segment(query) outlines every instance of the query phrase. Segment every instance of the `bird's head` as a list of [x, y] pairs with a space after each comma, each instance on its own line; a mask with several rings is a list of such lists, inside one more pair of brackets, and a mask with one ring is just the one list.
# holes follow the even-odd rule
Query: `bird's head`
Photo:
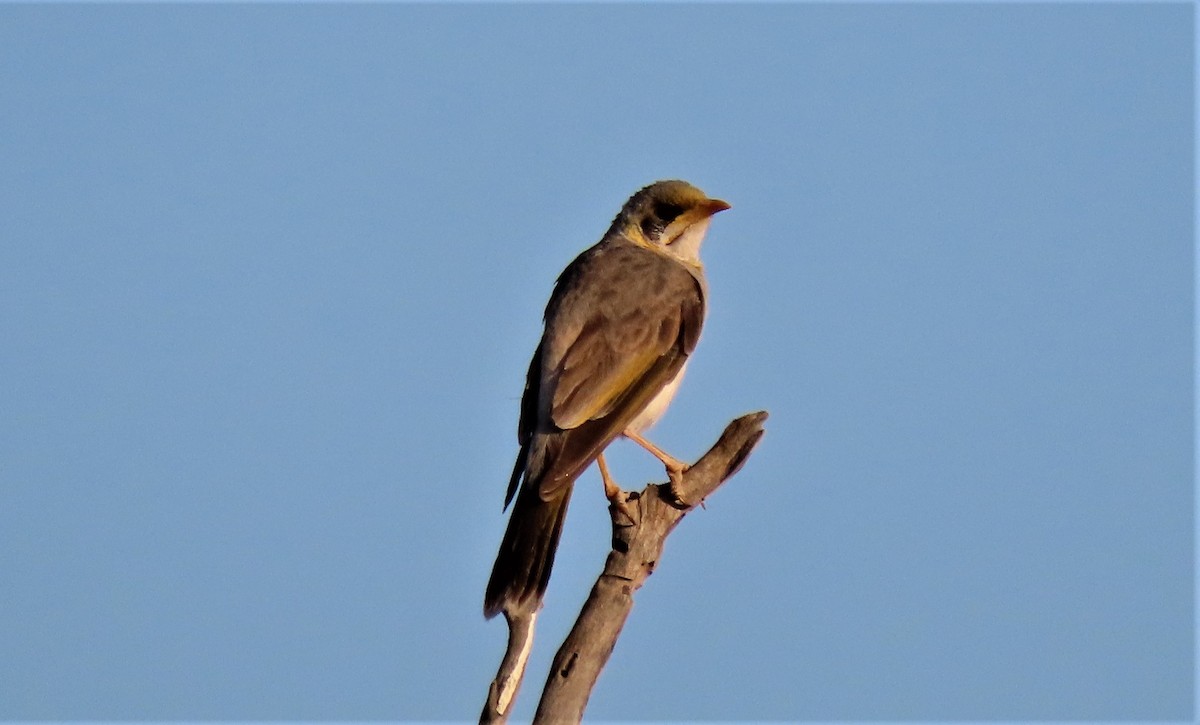
[[614, 220], [609, 234], [619, 234], [642, 246], [663, 248], [674, 257], [693, 262], [698, 261], [699, 248], [708, 227], [711, 215], [730, 208], [728, 202], [708, 197], [699, 189], [684, 181], [668, 180], [656, 182], [640, 190], [631, 197]]

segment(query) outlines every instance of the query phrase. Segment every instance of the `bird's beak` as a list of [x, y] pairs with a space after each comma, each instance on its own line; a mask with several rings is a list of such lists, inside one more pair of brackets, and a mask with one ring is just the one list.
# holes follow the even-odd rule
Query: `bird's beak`
[[706, 216], [711, 216], [717, 213], [731, 208], [731, 204], [719, 199], [708, 199], [699, 205], [700, 208], [706, 212]]
[[669, 245], [674, 244], [685, 237], [694, 237], [697, 241], [702, 238], [708, 228], [710, 218], [717, 213], [731, 208], [731, 204], [719, 199], [708, 198], [695, 204], [687, 211], [675, 219], [664, 231], [662, 238], [665, 244]]

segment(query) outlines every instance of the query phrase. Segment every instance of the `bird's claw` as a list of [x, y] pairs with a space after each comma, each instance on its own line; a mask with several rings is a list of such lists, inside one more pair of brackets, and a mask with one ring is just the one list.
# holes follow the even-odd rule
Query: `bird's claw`
[[677, 506], [685, 506], [687, 505], [680, 494], [682, 490], [684, 473], [691, 467], [686, 464], [681, 463], [677, 466], [667, 466], [668, 482], [666, 488], [666, 493], [669, 500]]
[[629, 525], [634, 525], [637, 521], [632, 509], [628, 506], [625, 493], [620, 488], [616, 488], [613, 492], [606, 490], [606, 496], [610, 503], [610, 507], [624, 516], [627, 520]]

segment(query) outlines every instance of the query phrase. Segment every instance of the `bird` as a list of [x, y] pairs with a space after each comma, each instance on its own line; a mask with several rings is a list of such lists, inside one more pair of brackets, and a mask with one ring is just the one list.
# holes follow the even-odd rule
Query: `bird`
[[535, 613], [541, 608], [575, 480], [596, 460], [608, 500], [622, 509], [621, 490], [611, 476], [602, 452], [621, 435], [641, 445], [665, 465], [669, 480], [676, 483], [687, 466], [645, 439], [642, 433], [664, 413], [681, 382], [689, 357], [697, 345], [706, 313], [707, 284], [698, 253], [714, 214], [732, 207], [725, 201], [709, 197], [686, 181], [664, 179], [640, 189], [627, 200], [599, 242], [579, 254], [558, 277], [544, 312], [544, 331], [531, 360], [520, 405], [518, 428], [519, 450], [506, 493], [504, 509], [516, 498], [486, 589], [483, 614], [489, 619], [504, 611], [508, 617]]

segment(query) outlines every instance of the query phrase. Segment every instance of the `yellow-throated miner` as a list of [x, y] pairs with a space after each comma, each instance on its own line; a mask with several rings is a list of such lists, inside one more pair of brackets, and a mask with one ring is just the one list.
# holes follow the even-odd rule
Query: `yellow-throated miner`
[[536, 612], [545, 593], [574, 482], [594, 460], [598, 461], [607, 496], [616, 503], [620, 490], [609, 475], [602, 451], [621, 434], [643, 446], [662, 461], [675, 481], [686, 465], [646, 441], [640, 434], [664, 413], [682, 378], [687, 360], [698, 342], [705, 314], [707, 288], [698, 252], [713, 215], [731, 206], [682, 181], [659, 181], [638, 191], [625, 204], [602, 239], [581, 254], [560, 274], [545, 311], [544, 332], [530, 364], [520, 410], [518, 434], [520, 449], [508, 488], [505, 506], [517, 498], [486, 589], [484, 614]]

